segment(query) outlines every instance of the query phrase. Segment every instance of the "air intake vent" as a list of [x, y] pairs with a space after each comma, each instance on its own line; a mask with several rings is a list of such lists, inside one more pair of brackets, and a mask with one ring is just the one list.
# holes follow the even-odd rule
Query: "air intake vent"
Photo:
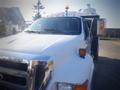
[[13, 60], [11, 61], [12, 60], [0, 59], [0, 67], [9, 68], [10, 69], [14, 69], [18, 70], [27, 71], [28, 65], [27, 63], [14, 62]]
[[28, 83], [27, 82], [26, 78], [22, 77], [15, 76], [7, 74], [1, 73], [0, 72], [1, 79], [0, 77], [0, 81], [2, 81], [6, 83], [10, 83], [18, 85], [24, 86]]

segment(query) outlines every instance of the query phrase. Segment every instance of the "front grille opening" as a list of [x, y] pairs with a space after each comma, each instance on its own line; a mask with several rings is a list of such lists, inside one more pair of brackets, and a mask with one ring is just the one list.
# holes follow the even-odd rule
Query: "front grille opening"
[[13, 69], [25, 71], [27, 71], [28, 65], [25, 63], [14, 62], [9, 60], [0, 59], [0, 67], [3, 67]]
[[3, 77], [2, 80], [3, 81], [5, 81], [7, 83], [8, 82], [12, 84], [20, 85], [25, 86], [27, 83], [27, 81], [25, 77], [20, 77], [6, 74], [2, 73], [0, 73]]
[[0, 85], [0, 90], [18, 90], [10, 87], [8, 87], [4, 85]]

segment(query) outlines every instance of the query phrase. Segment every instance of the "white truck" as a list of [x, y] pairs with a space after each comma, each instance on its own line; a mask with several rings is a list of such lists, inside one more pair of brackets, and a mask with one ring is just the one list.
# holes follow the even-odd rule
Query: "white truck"
[[1, 90], [90, 90], [92, 75], [94, 68], [93, 57], [96, 61], [98, 54], [98, 40], [97, 29], [99, 17], [98, 15], [91, 15], [87, 16], [83, 16], [75, 17], [77, 16], [70, 17], [72, 16], [66, 17], [52, 17], [42, 18], [33, 23], [32, 25], [21, 33], [3, 38], [0, 39], [0, 84]]

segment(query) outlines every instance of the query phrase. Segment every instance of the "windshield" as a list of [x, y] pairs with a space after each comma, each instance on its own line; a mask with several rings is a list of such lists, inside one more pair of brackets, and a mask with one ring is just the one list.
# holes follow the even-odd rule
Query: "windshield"
[[72, 17], [56, 17], [52, 18], [42, 18], [38, 20], [30, 26], [28, 30], [25, 30], [25, 31], [33, 33], [48, 34], [60, 34], [75, 35], [79, 35], [81, 31], [81, 22], [80, 18]]

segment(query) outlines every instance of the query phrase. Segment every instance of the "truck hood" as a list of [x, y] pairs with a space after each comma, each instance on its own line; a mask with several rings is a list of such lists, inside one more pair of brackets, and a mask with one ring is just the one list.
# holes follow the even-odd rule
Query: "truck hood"
[[5, 50], [17, 52], [28, 53], [39, 53], [43, 51], [51, 46], [56, 44], [61, 43], [74, 39], [76, 36], [77, 35], [52, 35], [42, 34], [38, 34], [32, 33], [34, 34], [30, 33], [22, 32], [22, 33], [15, 35], [4, 38], [0, 40], [1, 44], [0, 43], [0, 48], [1, 50]]
[[[78, 53], [78, 49], [83, 47], [86, 48], [82, 34], [80, 35], [51, 35], [43, 34], [45, 35], [39, 34], [35, 34], [22, 32], [22, 33], [12, 36], [0, 39], [0, 55], [5, 56], [3, 55], [14, 56], [18, 58], [37, 60], [46, 60], [46, 56], [50, 56], [52, 58], [50, 59], [54, 61], [54, 68], [53, 77], [50, 84], [49, 85], [47, 90], [54, 90], [49, 88], [51, 88], [51, 87], [54, 83], [59, 81], [59, 82], [78, 83], [82, 83], [86, 80], [89, 79], [89, 76], [92, 65], [91, 66], [92, 60], [92, 58], [89, 58], [87, 54], [85, 58], [85, 59], [80, 58]], [[72, 70], [73, 72], [73, 73], [71, 72]]]

